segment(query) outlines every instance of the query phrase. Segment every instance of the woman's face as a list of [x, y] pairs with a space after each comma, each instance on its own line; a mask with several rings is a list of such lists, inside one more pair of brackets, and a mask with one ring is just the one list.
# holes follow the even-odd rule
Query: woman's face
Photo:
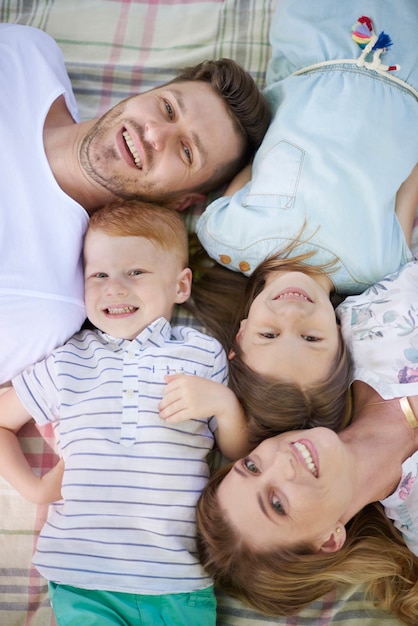
[[265, 440], [246, 457], [236, 462], [221, 483], [218, 490], [219, 503], [227, 518], [241, 537], [253, 548], [283, 547], [306, 543], [316, 550], [333, 551], [340, 548], [345, 538], [344, 525], [351, 516], [350, 505], [353, 499], [353, 484], [350, 478], [350, 459], [345, 447], [336, 433], [327, 428], [319, 427], [312, 429], [288, 432]]
[[327, 378], [338, 352], [340, 337], [334, 310], [327, 292], [318, 281], [304, 273], [293, 271], [289, 272], [283, 271], [268, 275], [264, 289], [253, 301], [247, 318], [243, 320], [236, 338], [244, 361], [249, 367], [260, 374], [282, 379], [288, 379], [299, 384], [303, 387]]

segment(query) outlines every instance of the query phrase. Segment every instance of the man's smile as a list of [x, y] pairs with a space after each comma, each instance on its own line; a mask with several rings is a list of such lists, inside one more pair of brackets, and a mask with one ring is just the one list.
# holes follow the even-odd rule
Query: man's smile
[[128, 131], [126, 129], [121, 133], [125, 141], [126, 146], [128, 150], [131, 155], [136, 167], [142, 171], [142, 164], [140, 156]]

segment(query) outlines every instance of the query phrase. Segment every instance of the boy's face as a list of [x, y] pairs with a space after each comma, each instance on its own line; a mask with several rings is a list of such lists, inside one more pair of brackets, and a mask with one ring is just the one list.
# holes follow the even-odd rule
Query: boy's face
[[183, 269], [175, 254], [162, 249], [146, 238], [130, 236], [111, 236], [100, 230], [88, 230], [84, 246], [85, 276], [85, 299], [88, 318], [96, 327], [112, 336], [131, 340], [137, 336], [146, 326], [160, 317], [170, 320], [174, 304], [184, 302], [190, 296], [191, 282], [191, 272], [189, 268]]

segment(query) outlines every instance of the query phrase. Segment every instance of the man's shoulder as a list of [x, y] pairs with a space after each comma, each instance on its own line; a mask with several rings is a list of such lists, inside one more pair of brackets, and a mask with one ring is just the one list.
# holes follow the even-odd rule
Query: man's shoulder
[[50, 35], [44, 30], [27, 25], [7, 23], [0, 23], [0, 40], [10, 40], [15, 47], [23, 45], [28, 46], [34, 44], [40, 45], [57, 46], [57, 44], [51, 35]]

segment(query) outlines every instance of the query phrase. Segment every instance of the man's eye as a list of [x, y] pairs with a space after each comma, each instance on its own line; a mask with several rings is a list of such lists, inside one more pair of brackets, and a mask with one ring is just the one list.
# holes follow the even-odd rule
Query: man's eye
[[302, 335], [302, 337], [305, 341], [310, 342], [315, 342], [320, 341], [320, 338], [313, 336], [306, 335]]
[[255, 474], [258, 473], [258, 469], [256, 465], [252, 462], [250, 458], [246, 457], [247, 458], [244, 458], [242, 462], [245, 468], [250, 472]]
[[174, 118], [174, 111], [171, 105], [168, 101], [165, 101], [165, 107], [168, 114], [171, 120]]
[[191, 164], [192, 161], [192, 157], [191, 152], [187, 146], [183, 146], [184, 154], [185, 152], [186, 157]]
[[281, 515], [285, 515], [286, 514], [282, 504], [280, 500], [274, 494], [271, 498], [271, 505], [274, 511]]

